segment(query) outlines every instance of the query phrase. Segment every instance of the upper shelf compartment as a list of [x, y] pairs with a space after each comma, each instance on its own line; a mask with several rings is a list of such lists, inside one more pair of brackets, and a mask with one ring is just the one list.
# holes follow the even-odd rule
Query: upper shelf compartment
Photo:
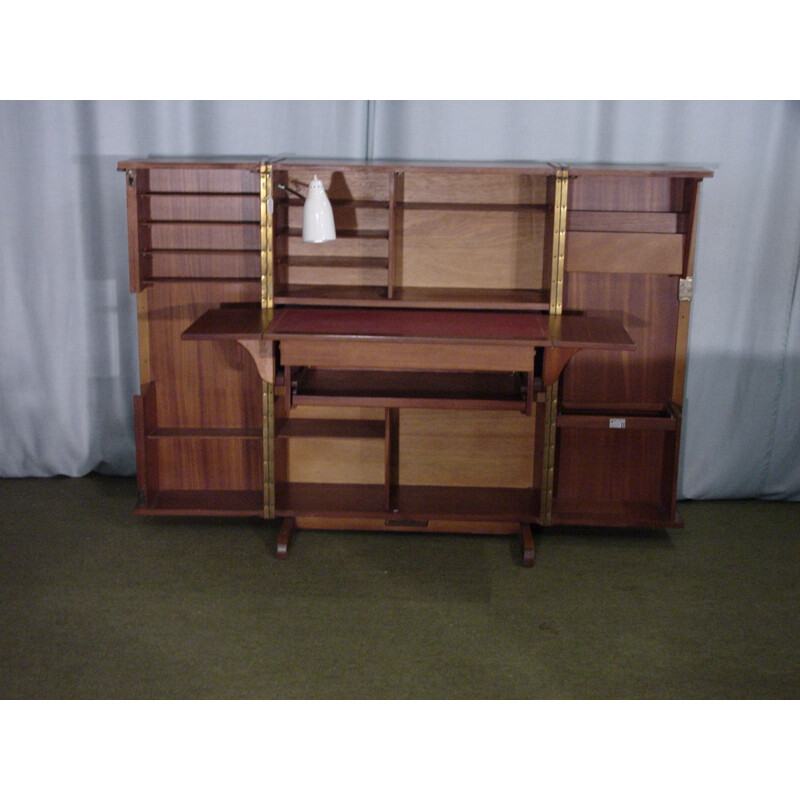
[[131, 250], [132, 289], [138, 292], [152, 284], [167, 282], [258, 282], [261, 274], [260, 243], [260, 209], [259, 176], [253, 165], [221, 165], [163, 166], [136, 163], [127, 165], [129, 246]]
[[[280, 305], [333, 305], [379, 307], [388, 304], [403, 308], [518, 310], [547, 310], [549, 306], [549, 271], [552, 244], [553, 170], [427, 168], [408, 165], [313, 167], [278, 164], [275, 170], [275, 302]], [[315, 175], [322, 180], [332, 205], [337, 234], [337, 241], [320, 244], [304, 243], [301, 238], [302, 202], [290, 192], [304, 193]]]
[[570, 181], [565, 266], [567, 272], [642, 273], [676, 276], [683, 274], [693, 206], [695, 178], [665, 174], [636, 176], [587, 174]]

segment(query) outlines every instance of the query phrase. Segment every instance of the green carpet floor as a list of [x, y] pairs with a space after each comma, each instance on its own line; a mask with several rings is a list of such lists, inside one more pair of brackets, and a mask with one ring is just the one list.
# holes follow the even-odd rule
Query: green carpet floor
[[732, 698], [800, 698], [800, 504], [751, 502], [692, 502], [679, 505], [687, 527], [678, 531], [648, 532], [552, 529], [536, 535], [536, 566], [523, 569], [517, 540], [509, 537], [300, 532], [285, 563], [274, 558], [277, 525], [260, 520], [143, 518], [132, 515], [136, 492], [133, 479], [92, 476], [82, 479], [0, 480], [0, 698], [17, 698]]

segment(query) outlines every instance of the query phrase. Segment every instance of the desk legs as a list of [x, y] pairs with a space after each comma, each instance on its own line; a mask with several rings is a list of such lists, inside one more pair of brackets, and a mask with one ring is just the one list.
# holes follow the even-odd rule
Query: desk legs
[[523, 566], [532, 567], [534, 563], [535, 552], [534, 551], [534, 543], [530, 524], [520, 523], [520, 530], [519, 534], [523, 552]]
[[288, 550], [291, 540], [296, 529], [295, 517], [284, 517], [279, 534], [277, 544], [277, 558], [280, 560], [285, 560], [288, 554]]
[[[286, 560], [293, 536], [296, 531], [296, 519], [293, 517], [285, 517], [282, 522], [280, 530], [278, 535], [276, 557], [280, 560]], [[533, 567], [535, 555], [534, 547], [534, 543], [531, 526], [526, 523], [519, 523], [519, 535], [523, 553], [522, 564], [526, 567]]]

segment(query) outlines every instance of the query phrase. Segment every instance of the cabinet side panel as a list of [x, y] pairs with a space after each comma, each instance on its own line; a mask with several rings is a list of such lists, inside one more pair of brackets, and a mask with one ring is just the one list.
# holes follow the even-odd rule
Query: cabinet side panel
[[672, 392], [678, 312], [678, 278], [674, 276], [573, 273], [565, 283], [564, 310], [579, 310], [619, 319], [636, 344], [634, 351], [585, 350], [574, 357], [563, 376], [562, 398], [565, 402], [583, 404], [620, 404], [664, 403], [672, 399]]
[[163, 283], [149, 288], [150, 375], [158, 390], [159, 427], [178, 428], [259, 428], [262, 416], [260, 379], [252, 359], [236, 341], [181, 341], [181, 334], [204, 312], [223, 303], [259, 302], [258, 285], [239, 283], [206, 285]]

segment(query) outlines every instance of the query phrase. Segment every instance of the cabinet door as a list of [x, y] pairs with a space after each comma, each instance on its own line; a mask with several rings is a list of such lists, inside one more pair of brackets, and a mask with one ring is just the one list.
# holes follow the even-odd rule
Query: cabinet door
[[260, 298], [260, 202], [258, 174], [249, 170], [199, 165], [188, 167], [140, 168], [128, 173], [129, 221], [132, 289], [138, 293], [141, 395], [136, 399], [137, 467], [140, 492], [139, 513], [158, 514], [261, 514], [263, 510], [262, 407], [260, 379], [251, 359], [235, 341], [213, 342], [182, 341], [181, 334], [201, 313], [224, 304], [258, 303]]
[[564, 287], [564, 311], [592, 311], [618, 319], [636, 343], [635, 351], [596, 351], [579, 353], [564, 372], [559, 389], [560, 403], [554, 495], [554, 521], [578, 520], [582, 516], [596, 524], [640, 525], [645, 524], [672, 525], [678, 523], [674, 509], [680, 408], [672, 405], [682, 394], [687, 310], [678, 298], [681, 280], [691, 273], [692, 244], [698, 180], [668, 175], [581, 175], [569, 184]]

